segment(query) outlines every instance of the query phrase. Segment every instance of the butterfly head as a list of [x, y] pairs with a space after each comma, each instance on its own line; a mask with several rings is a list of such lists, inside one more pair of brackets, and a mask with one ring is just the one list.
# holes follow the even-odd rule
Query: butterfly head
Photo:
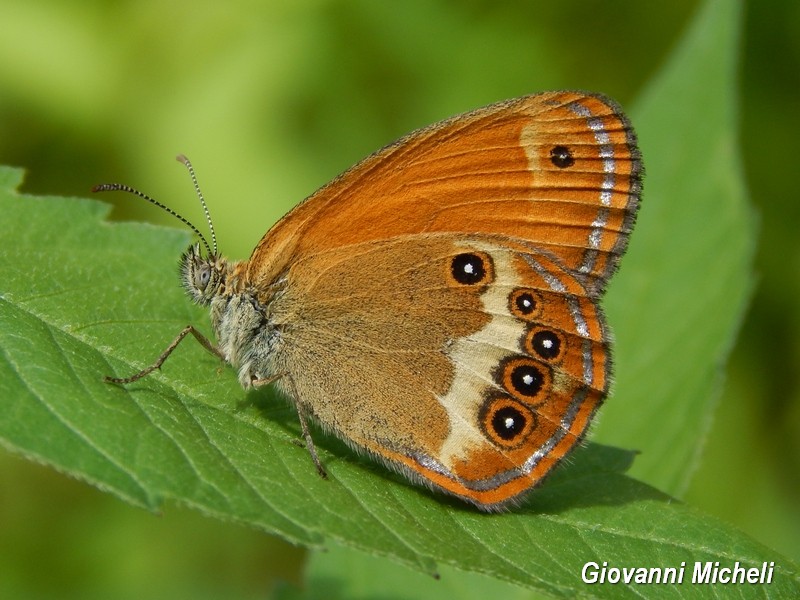
[[180, 263], [180, 275], [181, 283], [189, 296], [197, 303], [201, 305], [209, 305], [215, 297], [224, 295], [229, 278], [230, 266], [226, 259], [214, 253], [203, 255], [199, 243], [193, 245], [182, 255]]
[[215, 297], [224, 293], [229, 279], [228, 274], [231, 270], [226, 259], [218, 255], [216, 237], [210, 215], [190, 161], [183, 155], [178, 155], [177, 160], [185, 165], [191, 177], [197, 195], [206, 217], [211, 236], [211, 246], [203, 235], [190, 221], [162, 203], [132, 187], [122, 184], [101, 184], [94, 187], [92, 191], [97, 192], [119, 190], [135, 195], [151, 203], [172, 215], [189, 227], [199, 238], [207, 252], [204, 257], [199, 243], [194, 244], [183, 254], [180, 264], [181, 281], [189, 296], [196, 302], [202, 305], [208, 305]]

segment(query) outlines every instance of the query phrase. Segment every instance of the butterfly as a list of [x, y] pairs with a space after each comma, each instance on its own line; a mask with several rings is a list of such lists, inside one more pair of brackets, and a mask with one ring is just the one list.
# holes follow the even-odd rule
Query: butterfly
[[308, 451], [321, 474], [325, 474], [308, 428], [309, 420], [420, 484], [451, 494], [489, 512], [514, 504], [539, 483], [580, 443], [608, 391], [611, 366], [608, 331], [599, 301], [626, 248], [641, 199], [642, 162], [633, 128], [617, 104], [604, 95], [556, 90], [493, 104], [415, 131], [364, 159], [295, 207], [264, 235], [247, 261], [233, 262], [220, 255], [193, 225], [163, 205], [126, 186], [106, 183], [95, 190], [123, 189], [141, 195], [182, 219], [201, 238], [181, 258], [181, 280], [190, 298], [209, 308], [215, 343], [188, 325], [152, 366], [130, 377], [106, 380], [128, 384], [159, 368], [179, 342], [190, 334], [236, 369], [244, 388], [273, 384], [296, 406]]

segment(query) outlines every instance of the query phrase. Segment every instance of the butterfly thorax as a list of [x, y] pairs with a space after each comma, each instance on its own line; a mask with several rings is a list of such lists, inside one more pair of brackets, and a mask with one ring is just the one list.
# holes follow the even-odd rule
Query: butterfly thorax
[[211, 320], [217, 343], [227, 362], [238, 368], [240, 382], [246, 389], [256, 381], [268, 379], [274, 374], [274, 350], [279, 340], [278, 331], [270, 322], [268, 314], [269, 303], [253, 287], [248, 285], [245, 275], [247, 262], [230, 262], [225, 258], [217, 255], [201, 256], [199, 245], [194, 245], [181, 258], [181, 281], [189, 296], [199, 304], [210, 307]]

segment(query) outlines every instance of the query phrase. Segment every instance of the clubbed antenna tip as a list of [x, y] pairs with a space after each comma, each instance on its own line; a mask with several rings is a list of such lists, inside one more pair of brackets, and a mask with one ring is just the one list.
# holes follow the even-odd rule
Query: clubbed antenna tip
[[213, 253], [215, 256], [217, 252], [217, 242], [212, 220], [206, 203], [204, 197], [200, 188], [192, 165], [189, 159], [184, 154], [179, 154], [176, 158], [177, 160], [185, 165], [191, 177], [196, 193], [204, 212], [212, 239]]
[[165, 211], [181, 221], [191, 229], [200, 239], [204, 245], [209, 255], [216, 255], [217, 251], [217, 242], [210, 214], [200, 189], [192, 166], [188, 158], [181, 154], [176, 158], [187, 167], [193, 182], [195, 190], [203, 208], [212, 237], [213, 247], [209, 245], [206, 239], [200, 231], [187, 219], [162, 203], [132, 187], [124, 184], [114, 183], [99, 184], [94, 186], [91, 191], [94, 193], [112, 191], [122, 191], [134, 195], [151, 203]]

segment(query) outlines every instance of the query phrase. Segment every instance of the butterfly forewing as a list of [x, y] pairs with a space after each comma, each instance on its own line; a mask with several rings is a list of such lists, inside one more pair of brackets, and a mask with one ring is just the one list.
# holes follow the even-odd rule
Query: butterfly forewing
[[263, 238], [251, 257], [248, 275], [252, 281], [271, 281], [295, 257], [362, 242], [424, 232], [483, 233], [497, 234], [530, 242], [556, 256], [564, 267], [585, 275], [591, 290], [600, 291], [624, 249], [639, 204], [641, 164], [633, 130], [616, 105], [604, 97], [576, 92], [556, 92], [535, 95], [493, 105], [414, 132], [362, 161], [294, 209]]

